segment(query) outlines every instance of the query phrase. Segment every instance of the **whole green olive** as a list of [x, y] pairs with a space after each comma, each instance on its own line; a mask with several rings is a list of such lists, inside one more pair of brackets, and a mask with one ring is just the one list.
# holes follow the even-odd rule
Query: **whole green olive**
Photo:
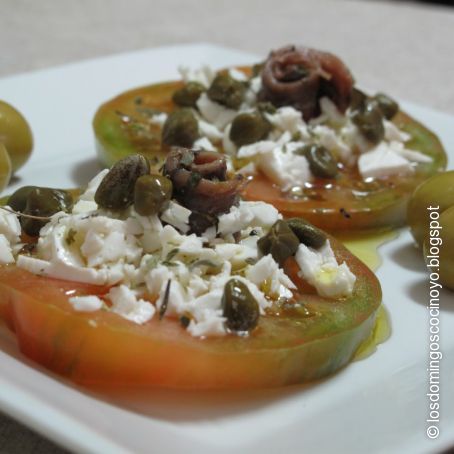
[[25, 209], [27, 203], [27, 199], [30, 193], [34, 189], [38, 187], [34, 186], [23, 186], [15, 191], [8, 199], [8, 204], [12, 209], [16, 211], [21, 212]]
[[105, 176], [101, 182], [95, 194], [94, 198], [96, 202], [100, 207], [109, 209], [118, 210], [125, 209], [134, 202], [134, 189], [137, 179], [143, 175], [147, 175], [150, 171], [150, 165], [148, 161], [144, 156], [136, 154], [127, 157], [115, 163], [114, 165]]
[[0, 101], [0, 143], [4, 144], [10, 158], [13, 173], [23, 166], [30, 156], [33, 148], [33, 139], [31, 130], [29, 124], [20, 112], [11, 105], [3, 101]]
[[271, 124], [258, 112], [246, 112], [240, 114], [235, 117], [231, 125], [229, 138], [234, 142], [237, 147], [257, 142], [266, 138], [271, 130]]
[[10, 180], [12, 172], [12, 164], [8, 153], [5, 146], [0, 142], [0, 194], [8, 184]]
[[438, 233], [426, 236], [423, 245], [423, 252], [429, 271], [439, 275], [439, 282], [444, 286], [454, 291], [454, 205], [441, 213], [437, 219], [433, 219], [433, 226], [437, 227], [431, 230]]
[[170, 113], [163, 126], [162, 135], [162, 142], [167, 145], [172, 146], [178, 146], [190, 148], [199, 136], [198, 122], [191, 110], [187, 108], [184, 108]]
[[300, 243], [298, 238], [284, 220], [278, 220], [273, 225], [267, 234], [259, 239], [257, 243], [257, 247], [263, 255], [271, 254], [275, 261], [282, 265], [287, 258], [295, 254]]
[[173, 102], [178, 105], [184, 107], [196, 107], [196, 103], [200, 96], [205, 90], [205, 87], [201, 84], [197, 82], [190, 81], [181, 88], [175, 91], [172, 97]]
[[299, 218], [291, 218], [286, 220], [287, 224], [293, 232], [298, 238], [300, 242], [306, 245], [315, 249], [319, 249], [321, 247], [325, 244], [327, 238], [325, 234], [319, 229], [303, 219]]
[[367, 100], [362, 108], [355, 110], [351, 113], [351, 118], [353, 122], [358, 128], [361, 133], [367, 140], [373, 144], [379, 143], [384, 137], [383, 115], [378, 103], [372, 100]]
[[251, 330], [257, 326], [260, 314], [258, 303], [244, 283], [237, 279], [231, 279], [226, 283], [222, 299], [222, 306], [223, 316], [227, 318], [226, 325], [231, 331], [247, 331]]
[[228, 74], [220, 74], [215, 77], [207, 92], [208, 97], [213, 101], [217, 102], [231, 109], [238, 109], [244, 100], [245, 88], [244, 84], [234, 79]]
[[[73, 205], [73, 199], [70, 193], [66, 191], [57, 189], [34, 187], [27, 195], [25, 208], [21, 210], [23, 214], [40, 217], [49, 217], [60, 211], [69, 212]], [[30, 236], [38, 236], [40, 229], [49, 221], [47, 220], [34, 219], [23, 216], [20, 219], [21, 225], [25, 233]]]
[[395, 116], [399, 109], [398, 103], [387, 95], [383, 93], [378, 93], [372, 98], [377, 102], [380, 109], [384, 117], [389, 120]]
[[166, 209], [170, 201], [172, 194], [172, 182], [167, 177], [157, 174], [155, 175], [143, 175], [136, 180], [134, 191], [134, 207], [138, 214], [145, 216], [156, 214]]
[[294, 151], [295, 154], [301, 154], [305, 156], [308, 161], [311, 172], [314, 176], [321, 178], [335, 178], [338, 172], [337, 161], [329, 150], [323, 146], [318, 144], [308, 144]]
[[407, 211], [407, 222], [409, 225], [413, 236], [420, 247], [422, 247], [424, 240], [429, 234], [431, 207], [438, 207], [437, 211], [441, 213], [452, 206], [454, 206], [454, 170], [442, 173], [436, 174], [419, 185], [410, 198]]

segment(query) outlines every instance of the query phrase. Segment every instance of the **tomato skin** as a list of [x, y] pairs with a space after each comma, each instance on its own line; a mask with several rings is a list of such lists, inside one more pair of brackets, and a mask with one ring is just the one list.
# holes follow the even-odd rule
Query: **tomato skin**
[[[304, 305], [285, 308], [274, 308], [268, 316], [260, 318], [258, 328], [246, 337], [233, 335], [205, 339], [193, 338], [175, 319], [155, 317], [145, 325], [137, 325], [107, 311], [84, 313], [75, 311], [67, 301], [70, 295], [105, 294], [109, 289], [36, 276], [14, 266], [0, 266], [0, 315], [15, 333], [22, 353], [41, 365], [82, 385], [102, 388], [119, 386], [185, 388], [193, 389], [274, 387], [316, 379], [332, 373], [347, 363], [363, 340], [370, 334], [381, 299], [381, 291], [377, 279], [368, 268], [338, 244], [335, 248], [339, 261], [346, 260], [357, 277], [354, 295], [341, 300], [327, 300], [310, 292], [300, 297]], [[289, 273], [291, 267], [295, 272], [295, 264], [290, 261], [286, 266]]]

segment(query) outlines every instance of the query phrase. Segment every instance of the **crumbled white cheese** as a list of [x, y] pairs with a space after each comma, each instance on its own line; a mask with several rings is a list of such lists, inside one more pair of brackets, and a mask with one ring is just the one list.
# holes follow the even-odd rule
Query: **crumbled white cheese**
[[238, 150], [237, 157], [240, 158], [248, 158], [263, 154], [269, 153], [269, 152], [274, 150], [277, 146], [276, 142], [268, 140], [263, 140], [248, 145], [244, 145]]
[[193, 69], [189, 67], [185, 66], [179, 66], [178, 70], [182, 78], [186, 82], [197, 82], [208, 88], [211, 84], [215, 77], [215, 72], [209, 65], [203, 65], [199, 68]]
[[264, 115], [273, 126], [281, 131], [286, 131], [293, 135], [298, 134], [305, 138], [309, 137], [306, 125], [302, 117], [301, 112], [289, 106], [279, 108], [273, 115], [268, 113]]
[[196, 103], [198, 108], [204, 119], [213, 124], [220, 130], [223, 130], [234, 118], [237, 114], [237, 110], [230, 109], [220, 104], [213, 101], [208, 97], [206, 93], [202, 93]]
[[155, 307], [149, 302], [142, 299], [138, 299], [133, 291], [123, 284], [110, 289], [108, 296], [112, 304], [111, 310], [121, 316], [138, 324], [143, 324], [150, 320], [153, 316], [155, 312]]
[[14, 263], [14, 258], [10, 244], [7, 238], [4, 234], [0, 234], [0, 264], [3, 264]]
[[168, 117], [167, 113], [161, 112], [162, 113], [157, 113], [151, 116], [149, 120], [150, 124], [156, 125], [162, 127], [166, 121]]
[[230, 68], [228, 72], [230, 77], [235, 80], [242, 82], [244, 82], [248, 80], [247, 76], [241, 71], [236, 69], [237, 68]]
[[316, 125], [312, 130], [318, 140], [319, 144], [323, 146], [331, 152], [343, 162], [348, 164], [352, 162], [351, 160], [352, 156], [352, 147], [344, 142], [341, 136], [337, 135], [335, 130], [327, 126], [323, 125]]
[[192, 149], [199, 149], [209, 151], [215, 151], [217, 150], [207, 137], [201, 137], [195, 141], [192, 147]]
[[181, 231], [181, 232], [186, 233], [189, 229], [189, 218], [191, 214], [190, 210], [175, 202], [171, 201], [167, 209], [163, 212], [161, 216], [161, 220], [175, 227]]
[[223, 140], [224, 135], [216, 126], [201, 119], [199, 119], [198, 122], [199, 130], [202, 137], [206, 137], [207, 138], [212, 142], [216, 143]]
[[225, 128], [222, 143], [223, 150], [225, 154], [231, 156], [235, 156], [237, 153], [237, 148], [233, 141], [230, 138], [231, 123]]
[[387, 143], [382, 142], [369, 152], [360, 155], [358, 162], [358, 169], [363, 179], [370, 178], [377, 178], [400, 174], [409, 174], [415, 172], [410, 162], [391, 148]]
[[308, 247], [303, 244], [299, 245], [295, 258], [301, 270], [299, 273], [307, 282], [315, 287], [319, 295], [333, 298], [347, 296], [351, 295], [356, 281], [356, 277], [351, 271], [345, 262], [339, 265], [330, 244], [328, 239], [325, 244], [318, 250]]
[[104, 302], [100, 298], [94, 295], [87, 296], [78, 296], [69, 298], [70, 303], [76, 311], [87, 312], [93, 312], [98, 310], [102, 308]]
[[407, 133], [401, 130], [397, 127], [397, 125], [390, 121], [384, 119], [383, 123], [385, 132], [385, 139], [388, 141], [392, 141], [405, 142], [409, 140], [410, 140], [411, 136]]
[[0, 207], [0, 234], [3, 234], [8, 241], [13, 244], [19, 242], [21, 233], [21, 228], [18, 217], [13, 213], [7, 210], [11, 210], [10, 206], [5, 206], [4, 209]]

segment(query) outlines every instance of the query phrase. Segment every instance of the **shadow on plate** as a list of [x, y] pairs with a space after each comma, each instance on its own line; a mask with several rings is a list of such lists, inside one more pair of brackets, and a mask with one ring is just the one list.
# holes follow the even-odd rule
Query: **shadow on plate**
[[[430, 294], [431, 286], [428, 272], [425, 277], [416, 281], [407, 288], [407, 295], [416, 303], [426, 307], [429, 305], [431, 297]], [[454, 293], [453, 291], [435, 286], [434, 288], [439, 290], [439, 308], [441, 312], [454, 313]]]
[[95, 157], [90, 159], [82, 161], [76, 164], [72, 170], [71, 177], [75, 184], [80, 188], [87, 186], [88, 182], [103, 168]]
[[413, 242], [408, 242], [394, 249], [390, 255], [393, 261], [402, 267], [411, 271], [420, 272], [426, 272], [427, 269], [425, 265], [424, 260], [422, 253], [416, 246]]

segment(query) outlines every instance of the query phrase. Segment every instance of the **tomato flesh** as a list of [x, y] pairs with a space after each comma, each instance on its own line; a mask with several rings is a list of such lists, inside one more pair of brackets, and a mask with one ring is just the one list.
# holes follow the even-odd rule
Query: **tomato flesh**
[[[346, 262], [357, 277], [354, 293], [350, 297], [337, 300], [322, 298], [302, 284], [296, 303], [272, 307], [268, 315], [261, 317], [257, 328], [247, 337], [232, 335], [202, 339], [192, 337], [176, 319], [155, 317], [145, 325], [137, 325], [105, 310], [89, 313], [76, 312], [68, 302], [69, 296], [93, 294], [104, 295], [108, 288], [40, 277], [10, 265], [0, 267], [0, 316], [15, 333], [20, 350], [28, 357], [47, 368], [85, 386], [103, 387], [118, 386], [185, 388], [199, 389], [228, 388], [273, 387], [317, 379], [332, 373], [349, 362], [359, 345], [370, 335], [381, 299], [381, 290], [377, 279], [369, 269], [332, 238], [332, 244], [338, 259]], [[286, 264], [286, 272], [293, 277], [297, 266], [291, 258]]]
[[[410, 134], [412, 138], [407, 144], [408, 148], [417, 150], [431, 157], [433, 162], [419, 164], [415, 173], [410, 176], [396, 176], [365, 183], [356, 170], [343, 169], [337, 179], [318, 180], [309, 188], [305, 188], [298, 198], [282, 191], [262, 174], [255, 176], [245, 190], [243, 195], [246, 200], [261, 200], [274, 205], [287, 217], [304, 217], [316, 225], [330, 231], [361, 230], [404, 225], [408, 198], [418, 184], [446, 167], [446, 156], [443, 147], [435, 134], [403, 112], [399, 112], [392, 121], [399, 127]], [[139, 152], [152, 160], [158, 169], [161, 165], [169, 149], [161, 144], [161, 134], [159, 126], [149, 126], [149, 116], [153, 109], [164, 112], [171, 112], [176, 107], [172, 100], [173, 93], [182, 86], [182, 82], [168, 82], [139, 88], [125, 92], [101, 106], [95, 116], [93, 123], [97, 146], [98, 156], [102, 163], [108, 166], [127, 155]], [[249, 73], [249, 68], [241, 68], [244, 72]]]

